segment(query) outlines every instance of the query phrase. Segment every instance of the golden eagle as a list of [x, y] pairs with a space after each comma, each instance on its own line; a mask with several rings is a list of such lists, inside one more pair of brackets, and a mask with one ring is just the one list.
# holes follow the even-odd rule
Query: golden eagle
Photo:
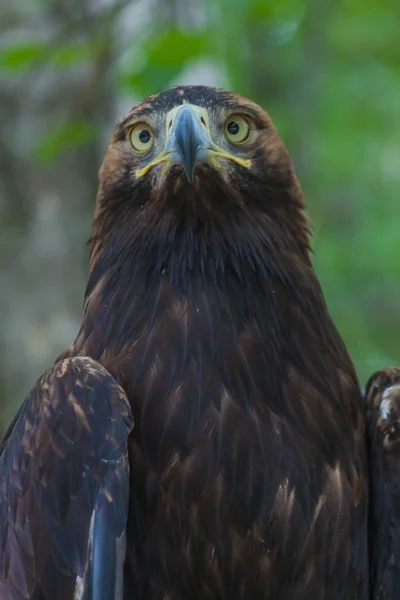
[[367, 411], [349, 355], [331, 320], [310, 260], [309, 229], [301, 191], [289, 156], [268, 115], [252, 101], [223, 90], [199, 86], [178, 87], [144, 100], [117, 124], [103, 162], [91, 240], [90, 270], [81, 329], [74, 343], [39, 380], [15, 418], [2, 445], [0, 460], [0, 594], [2, 600], [357, 600], [398, 598], [400, 547], [398, 468], [399, 371], [375, 375], [368, 386]]

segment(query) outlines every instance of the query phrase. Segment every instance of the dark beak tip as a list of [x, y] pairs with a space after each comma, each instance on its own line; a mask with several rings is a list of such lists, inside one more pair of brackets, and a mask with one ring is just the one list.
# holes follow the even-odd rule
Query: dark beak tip
[[198, 152], [196, 151], [195, 153], [191, 152], [180, 152], [180, 154], [185, 174], [189, 183], [193, 183], [194, 177], [197, 161], [197, 156]]
[[185, 165], [184, 169], [187, 179], [189, 183], [193, 184], [195, 171], [195, 165], [191, 165], [187, 167]]
[[186, 176], [189, 183], [193, 184], [196, 165], [198, 160], [199, 151], [203, 147], [205, 142], [203, 128], [199, 118], [191, 108], [184, 106], [178, 114], [174, 125], [174, 129], [176, 144], [176, 148], [181, 158]]

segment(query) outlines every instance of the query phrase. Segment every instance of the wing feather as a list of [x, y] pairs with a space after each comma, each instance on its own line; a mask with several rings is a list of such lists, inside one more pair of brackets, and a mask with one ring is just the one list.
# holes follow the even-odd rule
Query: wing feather
[[375, 373], [370, 379], [366, 387], [367, 419], [369, 458], [370, 497], [370, 546], [371, 568], [371, 600], [395, 600], [399, 598], [400, 588], [400, 368], [391, 367]]
[[99, 600], [122, 597], [121, 581], [124, 558], [124, 541], [128, 507], [129, 467], [127, 453], [127, 439], [132, 426], [132, 416], [126, 395], [110, 374], [96, 361], [84, 356], [61, 360], [43, 374], [25, 401], [9, 429], [0, 449], [0, 597], [9, 600]]

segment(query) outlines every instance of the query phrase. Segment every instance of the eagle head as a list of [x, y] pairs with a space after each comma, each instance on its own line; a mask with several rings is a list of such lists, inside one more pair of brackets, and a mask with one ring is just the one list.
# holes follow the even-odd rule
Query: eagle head
[[117, 124], [109, 144], [108, 151], [100, 171], [100, 183], [95, 220], [95, 232], [117, 229], [121, 232], [125, 223], [130, 222], [130, 231], [146, 228], [152, 236], [164, 237], [174, 233], [180, 227], [210, 228], [215, 232], [242, 239], [244, 231], [240, 232], [237, 228], [269, 230], [268, 237], [287, 236], [294, 238], [301, 247], [308, 248], [308, 224], [303, 212], [303, 199], [291, 160], [268, 115], [256, 104], [234, 93], [219, 89], [201, 86], [177, 87], [148, 98], [136, 106]]

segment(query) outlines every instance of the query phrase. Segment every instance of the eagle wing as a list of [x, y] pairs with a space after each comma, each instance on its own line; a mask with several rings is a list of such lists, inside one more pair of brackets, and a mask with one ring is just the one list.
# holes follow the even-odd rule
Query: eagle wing
[[367, 418], [367, 428], [370, 468], [370, 546], [371, 568], [371, 600], [394, 600], [399, 598], [400, 590], [400, 368], [391, 367], [374, 373], [366, 386]]
[[25, 401], [10, 427], [0, 449], [0, 598], [10, 600], [105, 600], [123, 598], [123, 565], [125, 554], [125, 532], [128, 508], [129, 482], [129, 468], [127, 452], [127, 439], [132, 426], [132, 417], [126, 394], [111, 375], [97, 361], [84, 357], [75, 357], [58, 362], [43, 374]]

